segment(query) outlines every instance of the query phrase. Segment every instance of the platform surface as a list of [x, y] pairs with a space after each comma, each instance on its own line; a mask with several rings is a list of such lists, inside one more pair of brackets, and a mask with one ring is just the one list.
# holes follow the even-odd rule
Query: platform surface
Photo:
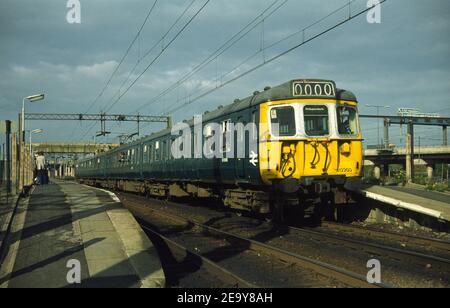
[[[58, 181], [49, 185], [36, 187], [29, 198], [19, 203], [18, 210], [14, 218], [9, 243], [8, 257], [4, 263], [9, 263], [10, 270], [5, 270], [9, 264], [2, 264], [1, 287], [17, 288], [38, 287], [60, 288], [71, 287], [163, 287], [165, 283], [164, 273], [156, 250], [131, 215], [114, 196], [106, 192], [74, 183]], [[72, 284], [68, 282], [67, 275], [72, 268], [68, 267], [70, 260], [80, 262], [81, 284]]]
[[446, 193], [443, 193], [435, 191], [429, 191], [424, 188], [424, 189], [408, 187], [396, 186], [387, 186], [384, 188], [399, 192], [407, 193], [408, 194], [434, 201], [445, 203], [446, 204], [442, 206], [446, 206], [450, 207], [450, 194]]
[[12, 196], [7, 194], [5, 186], [0, 186], [0, 249], [1, 249], [8, 227], [9, 227], [12, 216], [18, 197], [19, 196]]
[[450, 194], [430, 191], [424, 189], [396, 186], [367, 186], [362, 189], [362, 193], [366, 195], [366, 197], [391, 204], [397, 206], [406, 208], [413, 211], [424, 213], [439, 219], [450, 221]]

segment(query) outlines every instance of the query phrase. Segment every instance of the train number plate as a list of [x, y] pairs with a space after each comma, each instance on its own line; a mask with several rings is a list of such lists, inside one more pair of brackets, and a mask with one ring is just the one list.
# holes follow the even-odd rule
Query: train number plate
[[293, 96], [296, 97], [336, 97], [336, 87], [333, 81], [294, 81], [293, 84]]

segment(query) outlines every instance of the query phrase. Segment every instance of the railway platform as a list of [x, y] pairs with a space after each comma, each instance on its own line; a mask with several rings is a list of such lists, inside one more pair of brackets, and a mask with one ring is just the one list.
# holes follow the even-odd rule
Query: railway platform
[[8, 230], [14, 209], [14, 208], [17, 203], [19, 196], [9, 195], [6, 192], [6, 188], [0, 186], [0, 250], [2, 246]]
[[52, 288], [91, 287], [165, 287], [165, 277], [157, 251], [134, 218], [122, 205], [115, 195], [104, 191], [70, 182], [54, 180], [50, 185], [33, 187], [28, 198], [21, 199], [18, 204], [4, 245], [0, 276], [0, 287], [5, 288], [47, 287]]
[[424, 190], [425, 188], [416, 187], [388, 186], [366, 186], [361, 189], [360, 193], [370, 199], [399, 208], [428, 216], [437, 219], [441, 221], [450, 222], [450, 194]]

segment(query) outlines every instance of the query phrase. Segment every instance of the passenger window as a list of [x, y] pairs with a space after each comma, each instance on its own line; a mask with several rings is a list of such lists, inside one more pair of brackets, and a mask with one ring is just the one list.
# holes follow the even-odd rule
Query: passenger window
[[155, 161], [159, 161], [160, 157], [160, 144], [158, 140], [155, 145]]
[[278, 137], [291, 137], [296, 136], [297, 132], [296, 128], [296, 124], [295, 109], [291, 106], [287, 106], [283, 107], [276, 107], [271, 109], [270, 114], [272, 133], [273, 136]]
[[164, 160], [162, 161], [166, 160], [166, 141], [163, 141], [162, 148], [162, 156], [161, 160]]
[[339, 134], [342, 135], [357, 135], [358, 133], [358, 127], [357, 112], [356, 108], [348, 106], [338, 106], [337, 108], [338, 130]]
[[174, 140], [172, 139], [170, 139], [168, 143], [168, 159], [171, 160], [172, 160], [172, 147]]
[[305, 131], [308, 136], [325, 136], [329, 135], [329, 119], [328, 108], [325, 106], [320, 106], [310, 105], [304, 107]]
[[148, 145], [144, 145], [143, 150], [143, 162], [144, 164], [148, 163]]

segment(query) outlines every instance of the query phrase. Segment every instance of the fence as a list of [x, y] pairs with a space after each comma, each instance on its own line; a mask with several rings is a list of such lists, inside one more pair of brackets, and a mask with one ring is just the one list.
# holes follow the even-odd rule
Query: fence
[[29, 150], [29, 145], [19, 143], [18, 140], [19, 135], [16, 128], [15, 130], [10, 121], [1, 121], [0, 126], [0, 198], [4, 198], [5, 195], [14, 195], [23, 192], [25, 187], [31, 186], [33, 182], [33, 170], [32, 155]]
[[11, 178], [10, 174], [11, 166], [10, 162], [11, 152], [11, 138], [10, 140], [11, 123], [6, 121], [0, 124], [0, 129], [0, 161], [0, 199], [4, 198], [7, 194], [9, 189], [11, 193], [10, 185], [10, 181], [7, 180]]

